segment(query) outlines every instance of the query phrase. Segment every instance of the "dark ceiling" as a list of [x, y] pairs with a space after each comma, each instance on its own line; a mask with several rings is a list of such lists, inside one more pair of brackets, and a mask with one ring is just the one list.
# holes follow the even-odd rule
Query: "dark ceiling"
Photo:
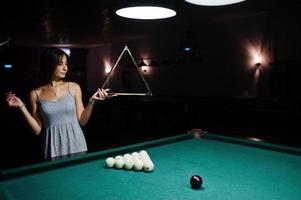
[[156, 20], [136, 20], [121, 18], [114, 13], [116, 9], [125, 5], [126, 0], [121, 1], [117, 0], [91, 0], [81, 1], [45, 0], [34, 0], [22, 1], [12, 0], [1, 5], [1, 19], [0, 43], [11, 37], [11, 44], [30, 46], [45, 46], [49, 45], [70, 46], [98, 46], [107, 42], [113, 42], [123, 40], [130, 40], [142, 37], [150, 37], [155, 35], [168, 34], [181, 30], [193, 29], [199, 27], [204, 24], [219, 22], [225, 22], [268, 13], [281, 13], [285, 12], [298, 14], [300, 11], [300, 1], [296, 0], [277, 1], [273, 0], [247, 0], [244, 2], [227, 6], [209, 7], [195, 5], [187, 3], [183, 0], [165, 1], [168, 6], [172, 6], [177, 11], [177, 16], [172, 18]]

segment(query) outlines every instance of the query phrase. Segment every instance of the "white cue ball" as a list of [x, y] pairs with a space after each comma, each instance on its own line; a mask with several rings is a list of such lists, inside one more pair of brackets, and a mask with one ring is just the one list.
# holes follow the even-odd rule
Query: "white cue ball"
[[115, 162], [114, 167], [119, 169], [123, 168], [124, 162], [124, 158], [121, 156], [119, 155], [115, 157]]
[[111, 157], [108, 157], [105, 162], [106, 162], [106, 166], [109, 168], [112, 168], [113, 167], [115, 163], [115, 159]]

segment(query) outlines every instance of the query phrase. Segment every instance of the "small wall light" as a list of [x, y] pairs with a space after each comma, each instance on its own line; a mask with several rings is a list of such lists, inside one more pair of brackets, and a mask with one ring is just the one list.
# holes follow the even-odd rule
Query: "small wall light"
[[138, 65], [138, 67], [140, 67], [143, 72], [146, 73], [148, 71], [148, 67], [149, 67], [143, 60], [142, 58]]
[[148, 65], [146, 64], [145, 63], [142, 59], [138, 65], [138, 67], [143, 67]]
[[261, 65], [261, 60], [262, 60], [260, 56], [256, 56], [254, 59], [254, 62], [256, 67], [260, 67]]
[[142, 66], [141, 69], [144, 73], [147, 73], [149, 67], [147, 66]]
[[111, 71], [111, 67], [107, 66], [105, 68], [105, 73], [107, 74]]

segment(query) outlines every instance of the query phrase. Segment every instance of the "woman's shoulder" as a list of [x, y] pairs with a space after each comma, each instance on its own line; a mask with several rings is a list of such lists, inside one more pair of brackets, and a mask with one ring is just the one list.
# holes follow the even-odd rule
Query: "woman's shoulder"
[[33, 88], [30, 92], [31, 95], [34, 94], [40, 93], [41, 90], [43, 90], [43, 86], [38, 86], [40, 87]]
[[42, 91], [44, 90], [45, 86], [39, 86], [31, 90], [29, 94], [31, 99], [35, 100], [38, 99], [41, 94]]
[[46, 85], [41, 85], [43, 86], [37, 86], [39, 87], [34, 88], [30, 91], [30, 95], [31, 93], [35, 93], [39, 94], [44, 90], [46, 89]]
[[82, 93], [81, 92], [81, 88], [79, 84], [74, 82], [67, 82], [69, 89], [69, 90], [74, 97], [76, 94]]
[[70, 88], [75, 89], [80, 89], [80, 85], [78, 83], [74, 82], [66, 82], [69, 86]]

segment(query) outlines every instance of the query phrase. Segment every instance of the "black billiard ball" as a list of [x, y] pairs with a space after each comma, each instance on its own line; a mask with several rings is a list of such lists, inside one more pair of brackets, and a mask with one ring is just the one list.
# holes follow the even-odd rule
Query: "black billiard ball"
[[193, 175], [190, 179], [190, 183], [192, 188], [195, 189], [199, 189], [201, 186], [203, 182], [202, 176], [201, 178], [199, 175]]

